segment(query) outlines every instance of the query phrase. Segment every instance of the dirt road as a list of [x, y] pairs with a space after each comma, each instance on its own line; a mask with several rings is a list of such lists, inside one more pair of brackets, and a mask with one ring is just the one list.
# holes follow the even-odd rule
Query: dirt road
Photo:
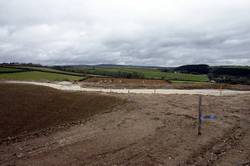
[[144, 94], [198, 94], [205, 95], [222, 96], [229, 95], [246, 94], [250, 94], [250, 91], [245, 91], [229, 90], [223, 89], [225, 90], [211, 89], [192, 89], [188, 90], [170, 89], [116, 89], [96, 88], [84, 88], [77, 84], [73, 84], [70, 82], [49, 83], [42, 82], [38, 82], [18, 81], [7, 81], [5, 82], [12, 83], [23, 83], [28, 84], [45, 86], [60, 90], [75, 91], [79, 91], [96, 92], [100, 92], [125, 93]]
[[250, 95], [246, 94], [231, 96], [204, 96], [202, 108], [204, 114], [215, 114], [218, 119], [211, 121], [204, 121], [202, 128], [202, 136], [197, 136], [197, 95], [166, 95], [158, 94], [154, 95], [132, 94], [119, 94], [111, 93], [106, 95], [118, 97], [127, 100], [127, 104], [113, 108], [112, 112], [96, 115], [85, 123], [73, 126], [68, 129], [48, 135], [41, 135], [35, 138], [29, 138], [9, 144], [0, 144], [0, 165], [84, 165], [192, 165], [245, 165], [250, 163]]

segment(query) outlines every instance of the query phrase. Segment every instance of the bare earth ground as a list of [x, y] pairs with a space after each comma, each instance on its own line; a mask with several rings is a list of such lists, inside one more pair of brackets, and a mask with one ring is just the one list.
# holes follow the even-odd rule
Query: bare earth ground
[[92, 77], [80, 82], [81, 86], [84, 87], [97, 87], [116, 88], [165, 88], [170, 86], [170, 83], [166, 81], [162, 80], [158, 80], [142, 79], [135, 79], [117, 78], [106, 78]]
[[220, 89], [243, 90], [250, 90], [250, 85], [243, 85], [235, 84], [237, 85], [227, 84], [222, 84], [201, 82], [201, 83], [197, 82], [197, 83], [188, 82], [170, 83], [171, 82], [165, 80], [135, 79], [115, 78], [108, 78], [92, 77], [78, 83], [83, 87], [92, 87], [113, 88], [136, 88], [167, 89]]
[[7, 137], [11, 137], [25, 134], [26, 133], [34, 132], [36, 130], [42, 130], [45, 128], [57, 126], [62, 124], [66, 125], [68, 123], [74, 123], [77, 121], [83, 120], [88, 118], [95, 114], [102, 113], [109, 111], [113, 107], [121, 104], [126, 102], [116, 97], [108, 96], [103, 94], [85, 93], [85, 94], [78, 92], [75, 93], [63, 91], [59, 91], [51, 88], [31, 85], [27, 84], [8, 84], [2, 83], [0, 86], [0, 118], [1, 116], [0, 125], [0, 141]]
[[0, 146], [0, 165], [92, 165], [245, 165], [249, 165], [250, 159], [250, 94], [245, 94], [234, 96], [225, 96], [221, 97], [211, 96], [203, 96], [203, 104], [202, 109], [205, 114], [215, 114], [218, 118], [213, 121], [206, 121], [203, 123], [201, 136], [197, 136], [197, 95], [184, 95], [136, 94], [105, 94], [108, 96], [127, 100], [128, 102], [115, 107], [110, 111], [92, 116], [87, 122], [74, 125], [69, 128], [52, 133], [48, 135], [41, 135], [9, 143], [3, 142]]

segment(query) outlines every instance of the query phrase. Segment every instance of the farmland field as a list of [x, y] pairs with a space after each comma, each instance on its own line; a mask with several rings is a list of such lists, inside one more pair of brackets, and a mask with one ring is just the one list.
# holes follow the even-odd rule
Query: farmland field
[[58, 70], [48, 67], [41, 66], [41, 67], [30, 66], [20, 65], [13, 65], [9, 66], [7, 65], [3, 65], [5, 66], [0, 66], [0, 71], [1, 73], [1, 68], [6, 69], [13, 71], [38, 71], [52, 73], [63, 74], [68, 75], [79, 76], [83, 76], [83, 74], [75, 72], [70, 72], [59, 70]]
[[53, 73], [44, 72], [36, 71], [31, 71], [27, 72], [11, 73], [6, 73], [0, 74], [0, 80], [21, 80], [38, 81], [76, 81], [82, 79], [83, 77], [69, 75]]
[[119, 67], [75, 67], [71, 67], [67, 68], [66, 66], [66, 70], [69, 71], [74, 71], [81, 72], [89, 74], [103, 75], [110, 76], [114, 75], [117, 73], [122, 72], [129, 73], [133, 73], [133, 72], [141, 74], [147, 79], [156, 79], [175, 80], [183, 81], [200, 82], [205, 82], [209, 81], [207, 75], [188, 74], [175, 72], [162, 72], [158, 69], [154, 68], [139, 68]]
[[17, 69], [13, 68], [1, 67], [0, 65], [0, 73], [11, 72], [15, 72], [18, 71], [16, 72], [20, 71], [24, 71], [21, 69]]
[[51, 73], [63, 74], [68, 75], [79, 76], [83, 76], [83, 74], [75, 72], [70, 72], [58, 70], [52, 68], [46, 67], [38, 67], [22, 66], [14, 66], [14, 68], [23, 69], [25, 70], [26, 69], [34, 71], [39, 71]]
[[[114, 165], [232, 165], [236, 163], [249, 163], [250, 145], [250, 108], [250, 98], [249, 94], [222, 97], [208, 96], [203, 96], [202, 109], [204, 115], [216, 115], [216, 119], [202, 122], [202, 135], [197, 136], [197, 95], [158, 95], [126, 94], [103, 94], [82, 92], [78, 93], [60, 91], [45, 87], [21, 84], [0, 84], [0, 116], [0, 129], [1, 133], [0, 152], [0, 165], [41, 165]], [[18, 135], [23, 137], [14, 137]]]
[[55, 126], [73, 122], [79, 120], [85, 120], [90, 117], [98, 113], [102, 113], [110, 109], [114, 106], [123, 102], [123, 101], [115, 97], [95, 94], [91, 93], [73, 93], [60, 91], [45, 87], [21, 84], [0, 84], [0, 94], [1, 98], [0, 103], [0, 140], [4, 138], [16, 136], [22, 134], [28, 133], [34, 131], [44, 129]]

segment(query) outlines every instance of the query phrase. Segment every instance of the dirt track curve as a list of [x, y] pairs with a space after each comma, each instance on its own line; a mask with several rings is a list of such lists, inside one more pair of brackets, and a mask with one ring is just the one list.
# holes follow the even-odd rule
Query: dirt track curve
[[222, 96], [229, 95], [246, 94], [250, 94], [250, 91], [243, 91], [231, 90], [223, 89], [225, 90], [211, 89], [192, 89], [188, 90], [170, 89], [122, 89], [118, 89], [98, 88], [84, 88], [77, 84], [73, 84], [70, 82], [47, 83], [43, 82], [39, 82], [19, 81], [6, 81], [4, 82], [11, 83], [20, 83], [36, 85], [45, 86], [60, 90], [75, 91], [97, 92], [111, 93], [122, 93], [147, 94], [196, 94], [205, 95]]

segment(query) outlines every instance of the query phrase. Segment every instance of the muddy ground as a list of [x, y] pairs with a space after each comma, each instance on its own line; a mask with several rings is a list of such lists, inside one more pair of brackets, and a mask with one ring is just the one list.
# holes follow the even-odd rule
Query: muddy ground
[[113, 88], [138, 88], [159, 89], [221, 89], [242, 90], [250, 90], [250, 85], [246, 85], [234, 84], [236, 85], [230, 84], [223, 84], [204, 82], [195, 82], [197, 83], [191, 82], [187, 82], [171, 83], [170, 81], [162, 80], [142, 79], [135, 79], [115, 78], [108, 78], [110, 77], [104, 78], [97, 77], [93, 77], [79, 82], [77, 83], [83, 87], [92, 87]]
[[83, 86], [84, 87], [97, 87], [116, 88], [162, 88], [167, 87], [171, 84], [167, 81], [163, 80], [159, 80], [141, 79], [135, 79], [117, 78], [108, 78], [110, 77], [105, 78], [93, 77], [79, 82], [79, 84]]
[[202, 109], [204, 114], [215, 114], [218, 119], [211, 121], [204, 121], [202, 127], [202, 136], [197, 136], [197, 111], [198, 95], [169, 95], [149, 94], [145, 95], [135, 94], [105, 94], [105, 95], [123, 100], [127, 100], [127, 102], [113, 108], [105, 113], [93, 115], [88, 121], [73, 125], [70, 127], [45, 135], [41, 134], [36, 137], [29, 137], [12, 142], [7, 143], [5, 142], [0, 145], [0, 164], [3, 165], [108, 165], [245, 165], [249, 164], [250, 160], [250, 95], [244, 95], [217, 97], [213, 96], [203, 96], [203, 100]]
[[104, 94], [87, 93], [75, 92], [76, 93], [61, 91], [46, 87], [36, 86], [25, 84], [14, 84], [0, 83], [0, 127], [0, 140], [5, 139], [9, 137], [14, 137], [27, 134], [27, 133], [40, 131], [47, 128], [54, 128], [61, 125], [68, 126], [72, 123], [76, 123], [78, 121], [83, 121], [87, 119], [93, 115], [106, 112], [110, 110], [115, 106], [127, 102], [125, 101], [113, 96], [108, 96]]

